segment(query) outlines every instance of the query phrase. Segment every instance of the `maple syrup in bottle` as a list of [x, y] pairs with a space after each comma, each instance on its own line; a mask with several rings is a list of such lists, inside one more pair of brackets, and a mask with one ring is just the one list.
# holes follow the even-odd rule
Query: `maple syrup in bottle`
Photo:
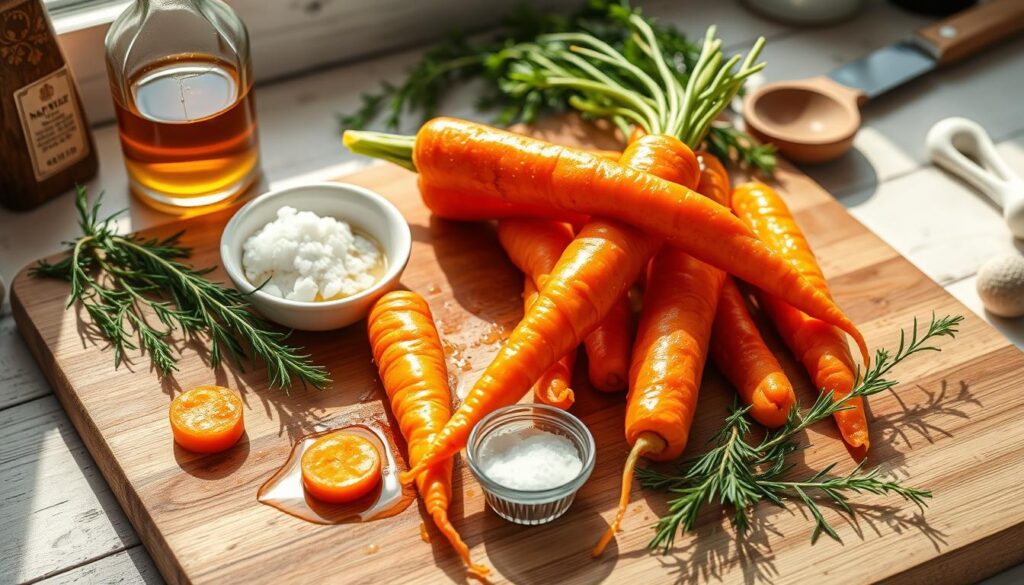
[[0, 204], [15, 210], [28, 210], [92, 178], [98, 167], [95, 150], [73, 77], [58, 44], [42, 0], [0, 0]]
[[137, 0], [112, 26], [107, 37], [107, 64], [125, 161], [133, 193], [149, 205], [166, 212], [183, 213], [203, 212], [225, 206], [247, 190], [261, 176], [251, 64], [247, 34], [243, 23], [228, 6], [218, 0]]

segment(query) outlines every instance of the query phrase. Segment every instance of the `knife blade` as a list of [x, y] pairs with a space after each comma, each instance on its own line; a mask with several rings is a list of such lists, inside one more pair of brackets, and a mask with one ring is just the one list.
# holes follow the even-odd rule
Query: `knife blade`
[[918, 77], [936, 68], [937, 62], [934, 56], [913, 41], [903, 41], [879, 49], [858, 60], [842, 66], [828, 73], [828, 77], [845, 86], [862, 91], [870, 100], [910, 80]]
[[927, 26], [917, 31], [911, 38], [877, 50], [859, 60], [840, 67], [827, 74], [829, 78], [843, 85], [863, 92], [868, 99], [872, 99], [939, 66], [958, 61], [978, 51], [1024, 30], [1024, 0], [990, 0], [990, 1]]

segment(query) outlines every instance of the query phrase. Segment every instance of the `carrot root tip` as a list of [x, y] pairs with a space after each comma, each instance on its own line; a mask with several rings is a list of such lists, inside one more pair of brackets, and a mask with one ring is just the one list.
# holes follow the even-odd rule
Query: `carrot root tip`
[[418, 476], [422, 473], [424, 467], [417, 465], [407, 471], [399, 473], [399, 481], [403, 486], [407, 486], [413, 484]]
[[652, 432], [646, 431], [641, 433], [636, 439], [624, 465], [619, 505], [615, 518], [592, 550], [591, 555], [595, 559], [599, 557], [618, 531], [627, 509], [629, 502], [629, 495], [636, 464], [641, 455], [663, 451], [667, 446], [665, 440], [660, 436]]
[[612, 391], [616, 391], [626, 386], [625, 382], [623, 378], [616, 374], [609, 374], [606, 378], [606, 387], [612, 390]]

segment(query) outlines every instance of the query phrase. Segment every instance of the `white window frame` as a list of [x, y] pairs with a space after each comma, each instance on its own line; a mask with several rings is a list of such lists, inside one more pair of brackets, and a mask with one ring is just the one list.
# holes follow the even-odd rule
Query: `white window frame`
[[[494, 24], [520, 4], [519, 0], [228, 0], [249, 28], [257, 83], [331, 64], [344, 62], [386, 51], [416, 46], [443, 36], [453, 29], [476, 31]], [[130, 2], [126, 0], [118, 0], [96, 6], [71, 7], [54, 15], [53, 20], [66, 56], [77, 81], [89, 120], [94, 124], [111, 121], [113, 114], [104, 56], [103, 40], [108, 26]], [[565, 9], [580, 5], [583, 0], [535, 0], [535, 4], [547, 10]]]

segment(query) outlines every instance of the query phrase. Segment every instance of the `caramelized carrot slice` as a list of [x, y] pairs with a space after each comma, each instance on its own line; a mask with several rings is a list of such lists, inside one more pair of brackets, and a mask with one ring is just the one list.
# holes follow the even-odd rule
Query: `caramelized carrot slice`
[[373, 490], [380, 483], [381, 469], [380, 455], [375, 445], [365, 437], [341, 431], [318, 438], [304, 453], [301, 460], [301, 468], [303, 483], [308, 493], [318, 500], [329, 503], [346, 503], [359, 499]]
[[214, 453], [223, 451], [233, 446], [244, 432], [243, 411], [241, 400], [235, 393], [226, 388], [213, 385], [204, 385], [192, 389], [179, 395], [170, 404], [169, 415], [174, 441], [187, 450], [199, 453]]

